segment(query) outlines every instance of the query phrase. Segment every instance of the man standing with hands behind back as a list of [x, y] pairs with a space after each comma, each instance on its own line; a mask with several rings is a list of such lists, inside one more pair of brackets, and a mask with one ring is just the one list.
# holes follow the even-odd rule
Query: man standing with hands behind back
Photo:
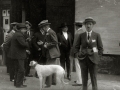
[[[75, 49], [74, 54], [75, 52], [75, 57], [79, 59], [81, 68], [82, 78], [83, 90], [87, 90], [88, 76], [88, 71], [89, 69], [92, 85], [92, 90], [98, 90], [97, 87], [97, 81], [96, 77], [97, 73], [96, 69], [98, 62], [100, 58], [99, 56], [101, 56], [103, 52], [103, 45], [101, 39], [100, 34], [96, 33], [97, 32], [92, 31], [93, 27], [96, 23], [97, 22], [92, 19], [94, 18], [88, 17], [88, 19], [87, 17], [83, 23], [85, 26], [86, 30], [87, 31], [79, 35], [78, 39], [75, 45]], [[79, 50], [80, 48], [80, 52]]]

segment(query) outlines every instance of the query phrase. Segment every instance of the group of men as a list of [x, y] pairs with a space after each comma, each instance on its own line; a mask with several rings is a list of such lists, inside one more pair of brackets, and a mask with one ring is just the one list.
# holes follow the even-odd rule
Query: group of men
[[[67, 79], [71, 81], [71, 73], [73, 64], [73, 60], [75, 61], [75, 65], [77, 77], [77, 81], [76, 79], [75, 84], [77, 86], [83, 86], [83, 90], [87, 90], [88, 74], [89, 70], [93, 89], [93, 90], [97, 90], [96, 69], [97, 63], [98, 65], [99, 56], [101, 56], [103, 51], [103, 47], [100, 35], [91, 30], [96, 23], [91, 17], [87, 17], [83, 22], [75, 22], [76, 32], [75, 30], [74, 40], [70, 32], [68, 32], [68, 28], [67, 23], [62, 23], [60, 27], [59, 27], [61, 31], [60, 32], [56, 34], [55, 31], [50, 28], [50, 24], [47, 19], [42, 21], [38, 24], [39, 30], [39, 31], [35, 33], [32, 32], [34, 32], [31, 28], [32, 25], [27, 20], [25, 24], [23, 23], [11, 23], [13, 27], [9, 32], [7, 36], [6, 35], [6, 40], [4, 41], [3, 46], [10, 63], [9, 65], [10, 67], [10, 81], [14, 81], [14, 85], [18, 88], [23, 88], [27, 86], [22, 84], [25, 79], [25, 76], [33, 76], [28, 73], [30, 73], [30, 69], [29, 64], [32, 59], [36, 60], [39, 63], [45, 65], [53, 64], [60, 65], [67, 71]], [[54, 74], [49, 76], [46, 79], [46, 87], [50, 87], [52, 85], [56, 85], [56, 75]], [[86, 31], [84, 32], [82, 28], [83, 25], [85, 25]], [[15, 69], [15, 74], [14, 72]]]

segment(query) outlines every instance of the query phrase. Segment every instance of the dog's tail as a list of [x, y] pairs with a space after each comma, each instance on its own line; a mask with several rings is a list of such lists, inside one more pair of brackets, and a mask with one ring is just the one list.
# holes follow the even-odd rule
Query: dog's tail
[[65, 72], [64, 70], [62, 77], [61, 78], [61, 82], [64, 84], [69, 84], [69, 83], [64, 81]]

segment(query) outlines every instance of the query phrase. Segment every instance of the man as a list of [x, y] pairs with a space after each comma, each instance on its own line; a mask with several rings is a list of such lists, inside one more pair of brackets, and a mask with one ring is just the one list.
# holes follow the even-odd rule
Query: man
[[27, 28], [27, 32], [25, 32], [25, 36], [29, 45], [29, 49], [28, 47], [26, 51], [27, 57], [25, 61], [25, 68], [26, 72], [25, 70], [25, 76], [29, 77], [33, 77], [34, 76], [30, 74], [30, 68], [29, 64], [33, 57], [31, 56], [33, 56], [32, 53], [32, 47], [33, 49], [32, 45], [32, 41], [31, 43], [33, 36], [33, 30], [31, 29], [32, 25], [29, 21], [26, 21], [25, 24]]
[[80, 34], [77, 41], [75, 45], [75, 58], [78, 58], [80, 62], [82, 77], [83, 90], [87, 90], [88, 75], [88, 71], [89, 69], [92, 85], [92, 90], [97, 90], [97, 83], [96, 76], [97, 72], [96, 69], [98, 62], [100, 58], [99, 55], [101, 56], [103, 52], [103, 45], [101, 39], [100, 34], [97, 33], [93, 31], [93, 27], [96, 23], [97, 22], [92, 19], [94, 18], [88, 17], [88, 19], [87, 17], [83, 23], [85, 25], [86, 31], [86, 32]]
[[[75, 22], [75, 29], [76, 29], [75, 33], [74, 37], [75, 35], [73, 45], [72, 52], [73, 53], [74, 53], [73, 50], [74, 52], [75, 45], [80, 34], [84, 32], [82, 28], [83, 24], [83, 22], [81, 21], [79, 22]], [[77, 80], [75, 82], [76, 84], [72, 86], [78, 86], [82, 85], [82, 79], [81, 74], [81, 70], [79, 62], [77, 58], [74, 58], [75, 62], [75, 66], [76, 70]], [[73, 55], [75, 54], [71, 54]], [[73, 56], [73, 57], [74, 57], [75, 56]]]
[[8, 53], [8, 56], [13, 59], [14, 59], [15, 67], [15, 77], [14, 86], [16, 86], [18, 88], [23, 88], [27, 86], [25, 85], [23, 85], [24, 73], [25, 72], [24, 65], [24, 61], [26, 58], [26, 48], [28, 48], [28, 42], [27, 44], [26, 40], [24, 36], [24, 32], [25, 33], [27, 28], [26, 28], [25, 24], [21, 23], [17, 24], [17, 30], [18, 30], [14, 35], [12, 38], [11, 43], [10, 49]]
[[11, 22], [11, 29], [6, 33], [8, 33], [5, 38], [5, 40], [3, 44], [3, 46], [6, 56], [5, 54], [7, 66], [9, 70], [10, 77], [10, 81], [14, 82], [14, 64], [13, 66], [14, 60], [10, 58], [7, 56], [10, 46], [10, 44], [11, 40], [17, 29], [16, 28], [17, 22], [13, 22], [12, 24]]
[[65, 70], [65, 64], [66, 66], [67, 72], [67, 76], [68, 80], [71, 80], [70, 69], [70, 58], [69, 60], [70, 50], [71, 48], [73, 43], [73, 39], [71, 34], [72, 33], [68, 32], [68, 28], [66, 23], [62, 23], [60, 27], [61, 28], [61, 32], [57, 34], [58, 38], [59, 46], [61, 54], [60, 59], [61, 65]]
[[39, 63], [43, 65], [47, 64], [46, 63], [45, 53], [43, 55], [43, 52], [45, 52], [45, 48], [44, 49], [43, 44], [45, 41], [45, 31], [41, 29], [43, 28], [39, 27], [39, 32], [36, 32], [34, 35], [33, 41], [32, 44], [33, 42], [34, 52], [34, 60], [35, 60]]
[[[59, 50], [57, 36], [55, 32], [50, 28], [50, 24], [52, 23], [48, 23], [48, 20], [44, 20], [42, 21], [38, 24], [40, 28], [41, 26], [42, 30], [44, 30], [46, 32], [45, 37], [45, 42], [43, 44], [44, 48], [48, 49], [46, 50], [46, 54], [45, 55], [47, 59], [46, 63], [47, 65], [52, 64], [59, 64], [60, 51]], [[56, 82], [56, 78], [55, 74], [53, 75], [51, 75], [46, 78], [46, 84], [47, 86], [45, 87], [50, 87], [53, 83], [55, 86]]]

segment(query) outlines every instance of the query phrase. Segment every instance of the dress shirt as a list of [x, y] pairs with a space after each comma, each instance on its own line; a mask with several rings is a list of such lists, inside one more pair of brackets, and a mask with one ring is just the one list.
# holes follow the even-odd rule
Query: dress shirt
[[86, 31], [87, 35], [87, 39], [89, 42], [88, 37], [88, 33], [89, 35], [89, 39], [90, 39], [92, 32], [92, 30], [89, 32]]
[[63, 34], [66, 40], [68, 39], [68, 35], [67, 32], [63, 32]]

